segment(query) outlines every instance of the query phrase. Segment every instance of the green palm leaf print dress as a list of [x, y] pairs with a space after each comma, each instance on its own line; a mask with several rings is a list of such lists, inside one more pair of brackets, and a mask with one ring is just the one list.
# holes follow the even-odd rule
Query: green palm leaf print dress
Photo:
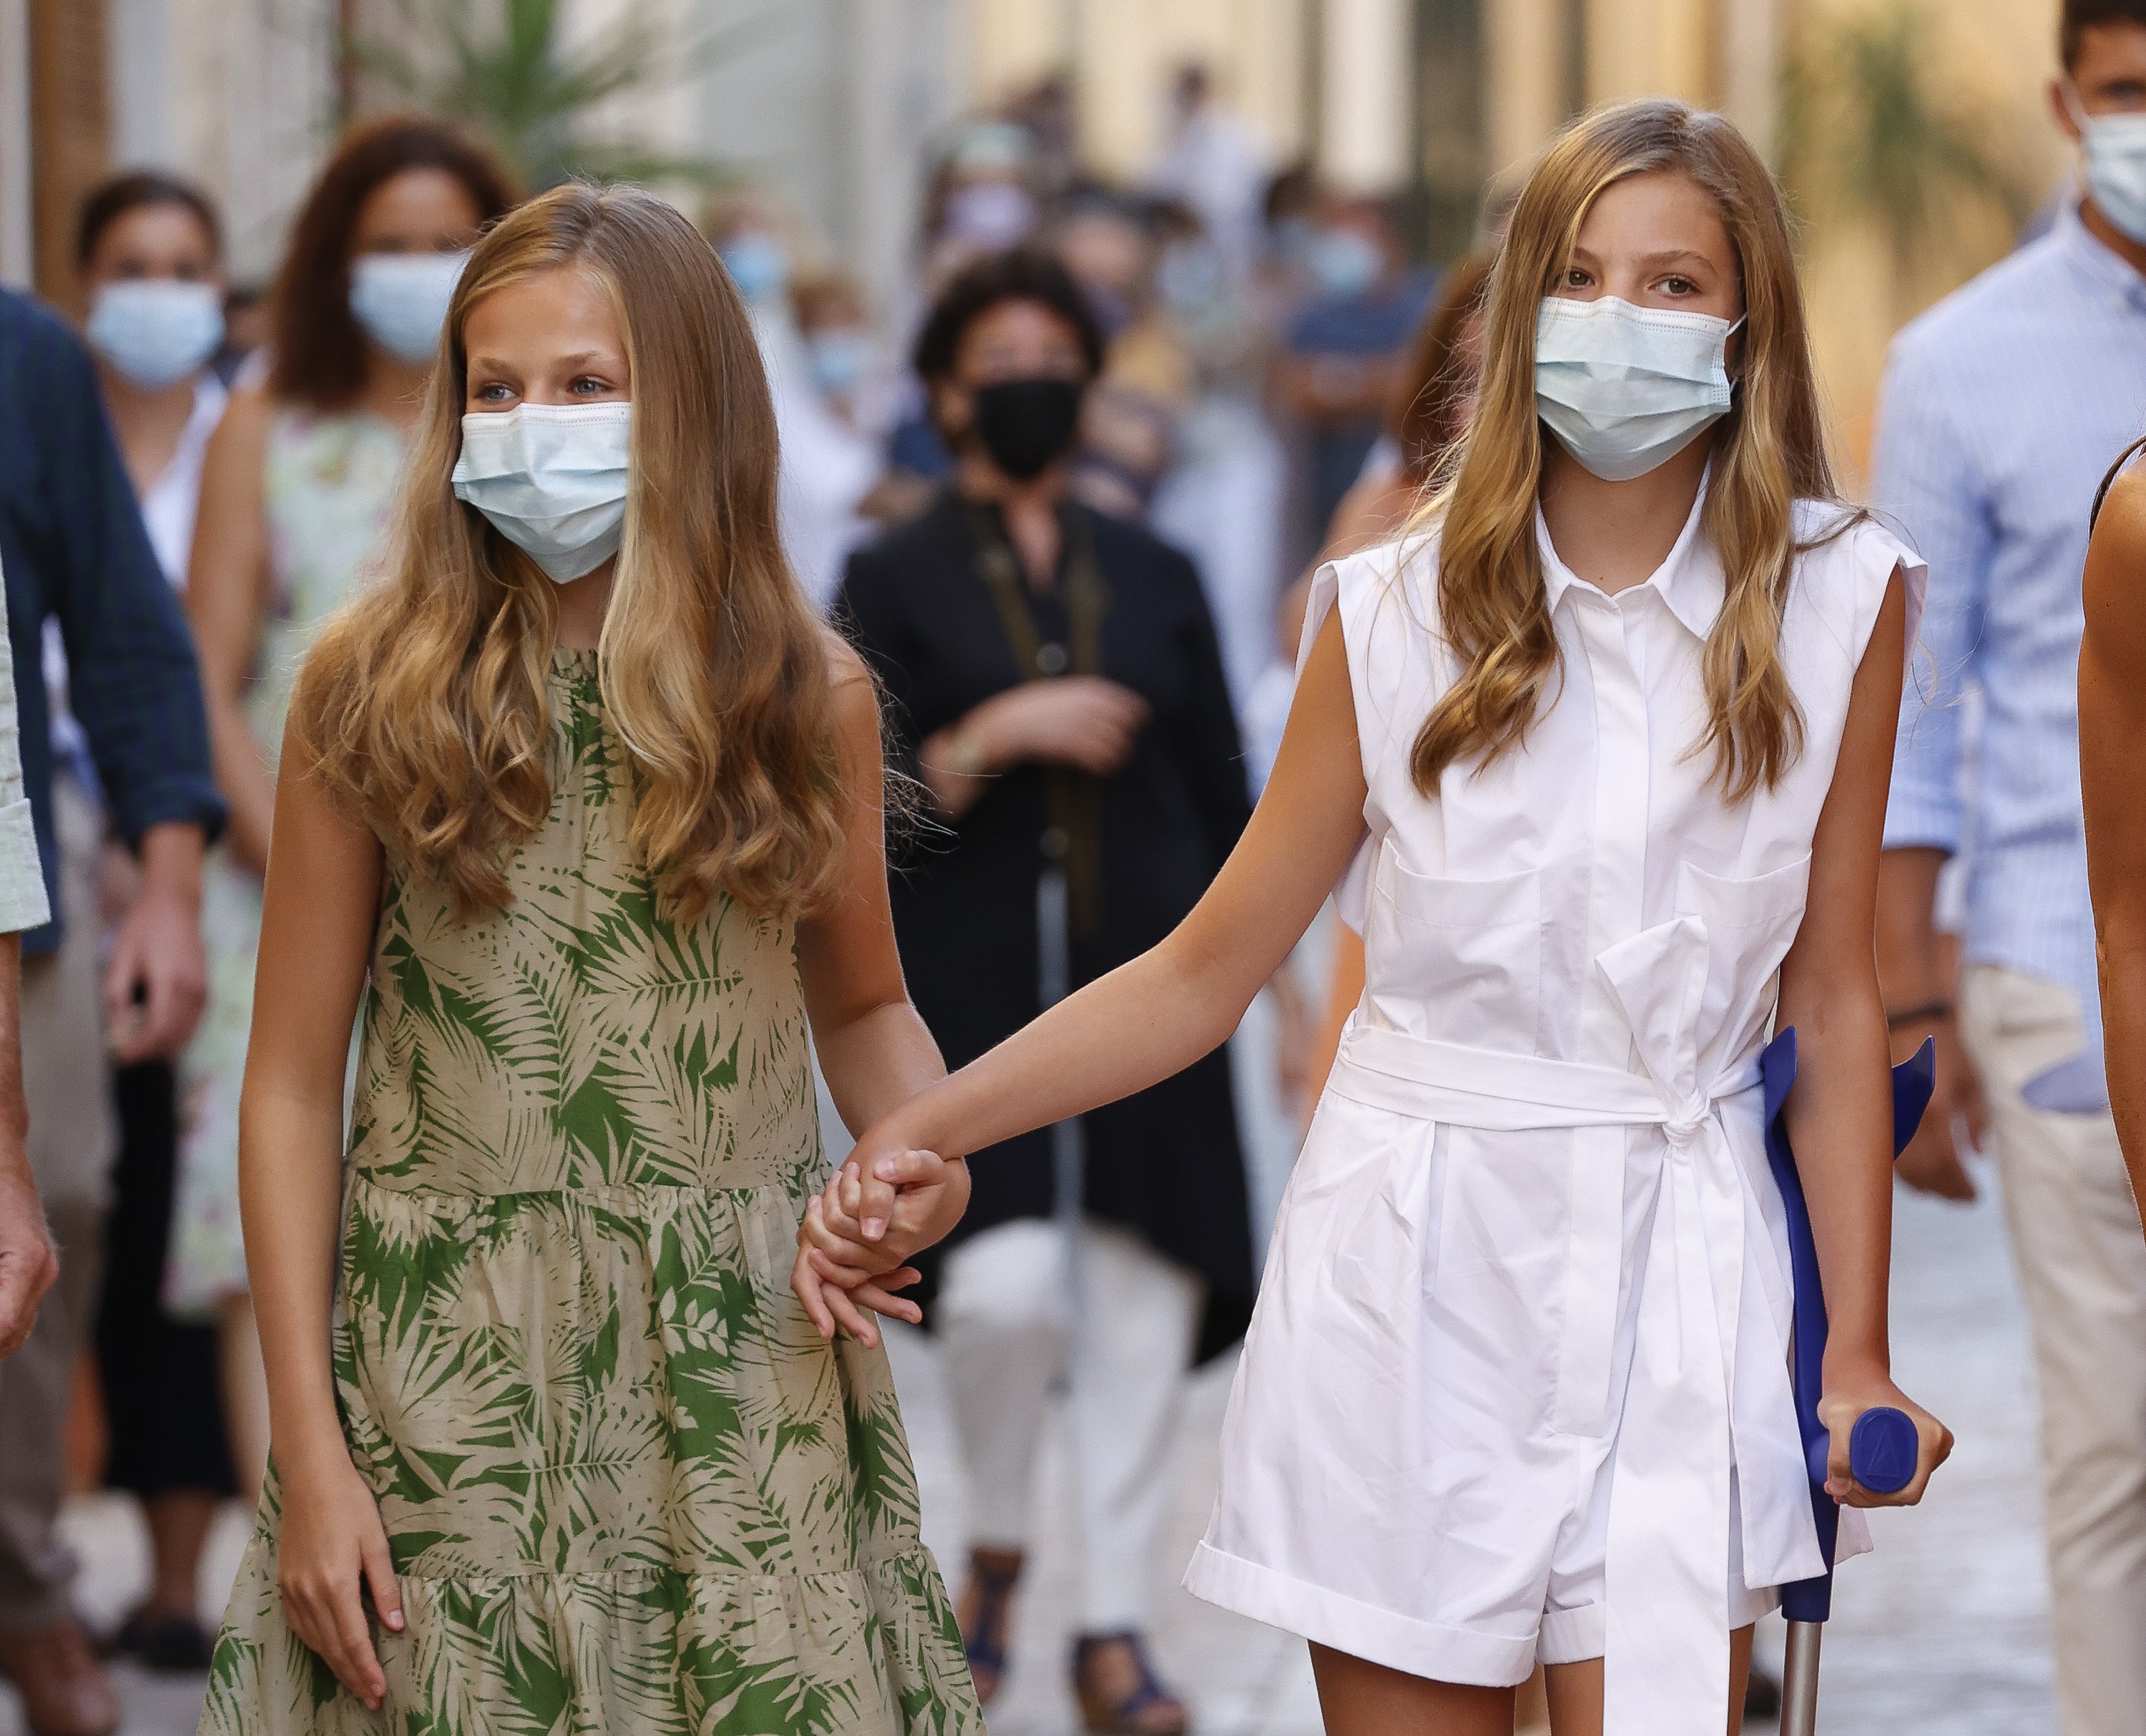
[[787, 1287], [796, 1222], [824, 1170], [793, 930], [723, 900], [691, 925], [671, 920], [627, 841], [631, 773], [604, 720], [592, 654], [553, 655], [551, 815], [509, 864], [510, 905], [463, 923], [447, 893], [389, 859], [362, 1032], [333, 1336], [333, 1370], [351, 1456], [379, 1499], [408, 1623], [401, 1636], [375, 1629], [389, 1687], [383, 1710], [370, 1714], [287, 1629], [276, 1583], [277, 1500], [272, 1477], [214, 1655], [202, 1736], [585, 1736], [626, 1730], [686, 1736], [936, 1736], [983, 1728], [942, 1582], [919, 1539], [916, 1489], [883, 1353], [821, 1343]]

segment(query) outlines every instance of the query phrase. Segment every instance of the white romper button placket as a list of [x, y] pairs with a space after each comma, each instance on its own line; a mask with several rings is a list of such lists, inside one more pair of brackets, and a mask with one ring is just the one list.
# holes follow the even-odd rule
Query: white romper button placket
[[[1649, 799], [1647, 701], [1628, 653], [1624, 617], [1615, 602], [1591, 586], [1568, 582], [1560, 605], [1570, 613], [1585, 657], [1594, 703], [1595, 797], [1590, 827], [1587, 956], [1592, 958], [1637, 931], [1643, 918], [1643, 874]], [[1629, 1130], [1617, 1125], [1578, 1127], [1570, 1134], [1571, 1235], [1566, 1269], [1553, 1426], [1561, 1433], [1598, 1437], [1608, 1429], [1623, 1259], [1621, 1236]], [[1580, 1060], [1606, 1068], [1623, 1070], [1630, 1061], [1631, 1031], [1600, 975], [1591, 973], [1582, 995], [1577, 1051]]]

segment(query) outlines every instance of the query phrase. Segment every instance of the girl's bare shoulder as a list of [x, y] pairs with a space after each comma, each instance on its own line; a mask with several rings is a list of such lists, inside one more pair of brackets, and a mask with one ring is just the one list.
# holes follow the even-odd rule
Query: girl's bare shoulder
[[2095, 522], [2084, 576], [2085, 657], [2097, 668], [2146, 680], [2146, 586], [2139, 582], [2142, 568], [2146, 568], [2146, 471], [2135, 462], [2113, 481]]
[[852, 696], [848, 690], [861, 686], [869, 694], [875, 687], [871, 671], [856, 649], [836, 630], [823, 624], [818, 630], [818, 636], [826, 657], [829, 683], [838, 705]]
[[2117, 474], [2110, 484], [2094, 524], [2092, 545], [2093, 557], [2134, 571], [2146, 556], [2146, 466], [2134, 461]]

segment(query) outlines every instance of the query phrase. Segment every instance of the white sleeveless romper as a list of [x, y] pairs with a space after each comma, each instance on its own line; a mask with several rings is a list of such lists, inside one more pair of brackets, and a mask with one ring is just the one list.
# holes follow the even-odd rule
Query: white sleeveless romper
[[[1370, 836], [1340, 900], [1365, 940], [1367, 980], [1287, 1193], [1226, 1418], [1220, 1499], [1185, 1582], [1201, 1598], [1418, 1677], [1489, 1686], [1520, 1683], [1535, 1664], [1605, 1657], [1608, 1736], [1720, 1736], [1730, 1632], [1774, 1605], [1774, 1587], [1821, 1571], [1787, 1370], [1789, 1302], [1784, 1221], [1764, 1152], [1756, 1055], [1772, 1030], [1779, 966], [1800, 926], [1814, 830], [1831, 781], [1854, 674], [1897, 564], [1908, 579], [1911, 644], [1926, 571], [1918, 558], [1874, 523], [1859, 524], [1800, 558], [1783, 623], [1785, 667], [1804, 718], [1804, 752], [1778, 786], [1730, 807], [1711, 780], [1699, 652], [1721, 606], [1723, 577], [1695, 509], [1674, 550], [1647, 583], [1611, 597], [1572, 575], [1537, 526], [1563, 677], [1523, 749], [1481, 770], [1449, 769], [1430, 801], [1410, 781], [1410, 746], [1455, 669], [1435, 637], [1435, 537], [1367, 551], [1320, 570], [1305, 624], [1307, 650], [1330, 607], [1339, 608], [1358, 717]], [[1834, 510], [1802, 504], [1799, 537], [1819, 535]], [[1868, 1547], [1851, 1513], [1840, 1549]]]

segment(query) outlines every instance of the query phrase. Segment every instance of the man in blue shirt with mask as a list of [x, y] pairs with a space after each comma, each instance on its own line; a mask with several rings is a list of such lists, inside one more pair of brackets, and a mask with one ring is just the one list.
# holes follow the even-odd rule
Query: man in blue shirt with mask
[[1385, 204], [1374, 198], [1330, 196], [1304, 244], [1302, 262], [1315, 292], [1291, 319], [1275, 377], [1280, 396], [1308, 431], [1309, 475], [1306, 479], [1306, 556], [1325, 540], [1334, 511], [1363, 471], [1405, 364], [1407, 347], [1432, 292], [1431, 275], [1410, 269]]
[[[20, 763], [52, 920], [23, 936], [21, 1009], [28, 1154], [60, 1257], [60, 1276], [25, 1344], [0, 1367], [0, 1672], [19, 1689], [32, 1736], [102, 1736], [117, 1725], [119, 1709], [69, 1605], [71, 1564], [53, 1530], [64, 1486], [62, 1436], [74, 1360], [89, 1323], [112, 1143], [105, 1049], [122, 1061], [176, 1055], [191, 1034], [206, 991], [197, 906], [203, 850], [223, 816], [211, 769], [202, 696], [187, 626], [156, 562], [82, 345], [53, 314], [26, 297], [0, 291], [0, 552], [19, 723]], [[95, 784], [107, 816], [141, 861], [142, 890], [100, 972], [94, 872], [101, 842], [84, 786]], [[57, 776], [42, 646], [47, 620], [57, 620], [67, 659], [69, 701], [94, 766]]]
[[[1880, 882], [1879, 954], [1896, 1056], [1935, 1036], [1939, 1095], [1900, 1169], [1911, 1185], [1961, 1199], [1974, 1191], [1954, 1146], [1955, 1128], [1985, 1129], [2000, 1172], [2039, 1374], [2058, 1702], [2063, 1736], [2134, 1736], [2146, 1725], [2146, 1245], [2099, 1082], [2098, 988], [2081, 815], [2077, 684], [2089, 512], [2102, 475], [2146, 426], [2146, 0], [2064, 0], [2059, 34], [2063, 74], [2050, 94], [2058, 124], [2083, 147], [2085, 196], [2068, 196], [2051, 230], [1915, 321], [1894, 342], [1881, 398], [1873, 478], [1874, 505], [1914, 539], [1932, 569], [1924, 649], [1903, 706]], [[1940, 866], [1963, 852], [1967, 861], [1964, 961], [1955, 980], [1933, 922]], [[1971, 818], [1960, 791], [1963, 697], [1973, 692], [1982, 708]]]

